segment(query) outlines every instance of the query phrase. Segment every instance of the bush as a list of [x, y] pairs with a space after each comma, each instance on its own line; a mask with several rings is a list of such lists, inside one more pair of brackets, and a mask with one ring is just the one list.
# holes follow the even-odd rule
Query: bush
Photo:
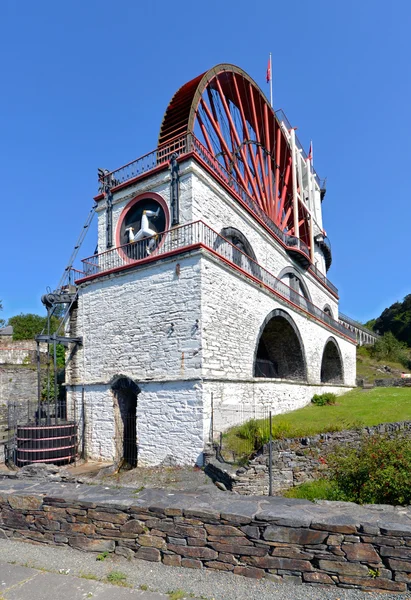
[[238, 427], [236, 434], [240, 439], [247, 440], [250, 444], [253, 450], [259, 450], [263, 445], [269, 441], [269, 427], [264, 427], [264, 421], [259, 421], [255, 419], [251, 419]]
[[385, 333], [382, 337], [380, 337], [370, 349], [371, 356], [381, 361], [387, 361], [400, 362], [406, 369], [411, 368], [411, 361], [409, 351], [405, 343], [397, 340], [393, 334], [390, 331]]
[[411, 463], [411, 440], [399, 434], [391, 439], [386, 435], [378, 435], [363, 439], [362, 443], [358, 449], [341, 448], [333, 454], [328, 456], [329, 472], [330, 479], [335, 482], [340, 493], [340, 499], [360, 503], [373, 503], [399, 505], [411, 505], [411, 471], [409, 467]]
[[329, 392], [328, 393], [324, 393], [320, 395], [317, 394], [312, 397], [311, 401], [312, 403], [318, 406], [333, 405], [336, 403], [336, 398], [337, 398], [336, 394]]

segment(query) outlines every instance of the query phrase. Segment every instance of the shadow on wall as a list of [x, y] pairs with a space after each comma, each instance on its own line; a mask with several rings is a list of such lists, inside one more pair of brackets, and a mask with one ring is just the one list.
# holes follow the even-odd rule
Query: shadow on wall
[[293, 320], [288, 313], [280, 309], [275, 309], [266, 318], [260, 330], [260, 334], [258, 339], [254, 370], [254, 377], [266, 377], [288, 379], [305, 382], [307, 377], [306, 372], [306, 364], [302, 340], [299, 332]]
[[330, 337], [327, 341], [324, 349], [321, 366], [321, 382], [326, 383], [341, 384], [344, 382], [343, 363], [339, 347], [337, 342], [334, 338]]
[[141, 390], [137, 384], [128, 377], [119, 376], [114, 378], [111, 387], [114, 396], [115, 452], [115, 460], [121, 467], [136, 468], [138, 460], [137, 427], [137, 397]]

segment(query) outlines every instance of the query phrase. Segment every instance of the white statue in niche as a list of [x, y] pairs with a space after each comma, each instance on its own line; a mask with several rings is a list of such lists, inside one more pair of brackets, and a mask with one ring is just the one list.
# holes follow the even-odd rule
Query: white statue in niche
[[134, 227], [127, 227], [125, 230], [128, 236], [128, 243], [137, 242], [143, 239], [147, 238], [151, 238], [146, 249], [147, 256], [149, 255], [154, 247], [158, 238], [158, 234], [154, 229], [150, 228], [149, 218], [158, 218], [160, 211], [160, 206], [157, 211], [147, 210], [143, 210], [141, 221], [141, 227], [139, 231], [134, 235]]

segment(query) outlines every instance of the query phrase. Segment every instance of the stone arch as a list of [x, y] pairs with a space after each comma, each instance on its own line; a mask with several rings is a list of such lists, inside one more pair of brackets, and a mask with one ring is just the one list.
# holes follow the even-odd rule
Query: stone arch
[[[221, 231], [214, 245], [214, 249], [218, 252], [223, 252], [225, 256], [231, 260], [236, 265], [250, 273], [257, 278], [261, 280], [261, 270], [258, 265], [256, 255], [252, 246], [244, 234], [239, 230], [233, 227], [224, 227]], [[225, 243], [226, 241], [230, 242], [231, 246]], [[224, 250], [224, 244], [228, 247]], [[225, 255], [228, 250], [229, 256]], [[248, 256], [251, 260], [247, 260]]]
[[137, 466], [138, 451], [137, 440], [137, 399], [138, 395], [141, 391], [140, 387], [130, 378], [121, 374], [112, 378], [110, 385], [114, 399], [113, 405], [114, 419], [115, 459], [120, 467], [133, 468]]
[[[292, 266], [287, 266], [281, 271], [277, 277], [279, 280], [283, 280], [285, 277], [289, 276], [290, 280], [289, 283], [283, 282], [291, 288], [291, 296], [296, 295], [302, 296], [310, 302], [312, 302], [311, 295], [304, 279], [302, 273]], [[298, 300], [298, 298], [294, 298], [294, 300]]]
[[334, 318], [332, 310], [330, 305], [329, 304], [325, 304], [323, 308], [323, 312], [329, 315], [332, 319]]
[[254, 376], [297, 380], [298, 381], [306, 381], [307, 372], [303, 341], [295, 322], [289, 314], [281, 309], [275, 309], [268, 314], [260, 329], [257, 340], [254, 362]]
[[330, 337], [325, 344], [321, 364], [321, 383], [343, 384], [344, 380], [344, 375], [343, 362], [341, 352], [337, 342], [334, 337]]

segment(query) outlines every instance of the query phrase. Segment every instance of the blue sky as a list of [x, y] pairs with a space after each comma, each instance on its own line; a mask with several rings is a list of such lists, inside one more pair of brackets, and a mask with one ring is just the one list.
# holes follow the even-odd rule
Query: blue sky
[[[178, 1], [96, 0], [61, 2], [46, 0], [3, 0], [0, 51], [2, 88], [0, 102], [1, 210], [0, 296], [4, 318], [23, 312], [44, 312], [40, 300], [47, 286], [56, 287], [91, 206], [96, 189], [96, 167], [115, 168], [155, 148], [163, 114], [172, 95], [184, 83], [217, 63], [234, 63], [247, 71], [268, 94], [265, 76], [268, 54], [273, 53], [274, 105], [284, 110], [306, 148], [313, 138], [316, 171], [327, 180], [327, 194], [323, 204], [324, 224], [332, 244], [334, 261], [328, 276], [341, 292], [340, 310], [363, 322], [411, 292], [410, 267], [411, 189], [409, 184], [411, 123], [410, 106], [409, 32], [411, 25], [411, 5], [405, 0], [358, 0], [266, 1]], [[93, 253], [97, 236], [94, 228], [80, 253], [82, 257]]]

